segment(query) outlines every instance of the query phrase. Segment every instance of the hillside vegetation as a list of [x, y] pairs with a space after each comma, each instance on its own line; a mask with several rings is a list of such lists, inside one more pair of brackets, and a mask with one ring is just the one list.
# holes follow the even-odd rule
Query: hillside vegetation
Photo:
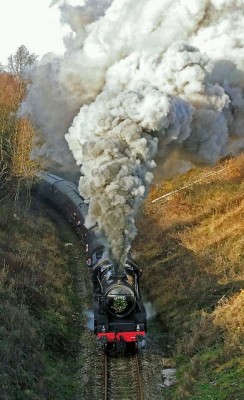
[[171, 389], [166, 390], [168, 399], [185, 399], [240, 400], [244, 398], [244, 360], [243, 356], [244, 348], [244, 234], [244, 154], [235, 158], [223, 161], [216, 168], [195, 169], [157, 186], [153, 187], [138, 220], [139, 233], [135, 246], [138, 261], [143, 267], [143, 284], [148, 297], [154, 304], [163, 330], [168, 332], [169, 342], [178, 372], [178, 384]]
[[36, 172], [45, 167], [46, 163], [40, 159], [31, 159], [31, 153], [34, 143], [37, 139], [37, 133], [28, 119], [18, 117], [17, 113], [20, 103], [24, 99], [28, 82], [21, 77], [21, 69], [29, 65], [29, 60], [32, 56], [24, 46], [20, 47], [14, 56], [10, 56], [11, 61], [9, 65], [9, 71], [2, 71], [0, 74], [0, 199], [9, 196], [17, 198], [21, 189], [29, 189], [35, 177]]
[[[244, 396], [244, 382], [243, 378], [244, 362], [243, 354], [244, 346], [244, 254], [244, 154], [237, 157], [223, 161], [216, 167], [193, 170], [153, 187], [137, 222], [138, 236], [134, 246], [138, 262], [144, 269], [143, 289], [156, 308], [160, 328], [168, 338], [168, 345], [178, 372], [178, 384], [164, 391], [165, 399], [243, 400]], [[75, 395], [75, 383], [73, 377], [74, 360], [79, 346], [77, 313], [81, 310], [74, 285], [76, 262], [70, 248], [64, 248], [63, 239], [58, 236], [59, 231], [54, 224], [42, 216], [23, 211], [23, 203], [17, 204], [13, 201], [29, 189], [35, 179], [36, 172], [44, 168], [43, 160], [31, 160], [32, 145], [37, 134], [28, 119], [19, 119], [16, 115], [20, 102], [24, 98], [27, 84], [20, 76], [20, 68], [11, 68], [10, 72], [0, 72], [0, 295], [1, 299], [0, 312], [1, 332], [0, 353], [0, 399], [7, 400], [73, 399]], [[22, 55], [29, 54], [22, 48]]]
[[32, 147], [37, 135], [29, 120], [16, 116], [19, 105], [25, 95], [27, 83], [21, 76], [21, 69], [31, 64], [36, 56], [30, 55], [25, 47], [21, 46], [15, 55], [10, 57], [9, 70], [0, 73], [0, 301], [0, 400], [18, 400], [69, 399], [75, 397], [74, 369], [77, 352], [79, 348], [80, 328], [77, 316], [80, 311], [80, 307], [75, 282], [80, 261], [74, 257], [74, 251], [64, 246], [65, 238], [60, 235], [61, 230], [45, 216], [33, 209], [26, 210], [26, 204], [30, 205], [30, 187], [36, 179], [36, 173], [44, 167], [43, 161], [31, 158]]
[[[66, 233], [67, 227], [55, 223], [40, 212], [39, 214], [34, 210], [27, 212], [9, 199], [7, 204], [0, 204], [0, 338], [0, 400], [42, 400], [46, 399], [61, 400], [75, 398], [76, 383], [74, 378], [77, 352], [79, 351], [80, 327], [79, 314], [81, 310], [76, 287], [77, 268], [80, 268], [81, 260], [76, 256], [80, 248], [65, 247]], [[75, 232], [72, 241], [77, 238]]]

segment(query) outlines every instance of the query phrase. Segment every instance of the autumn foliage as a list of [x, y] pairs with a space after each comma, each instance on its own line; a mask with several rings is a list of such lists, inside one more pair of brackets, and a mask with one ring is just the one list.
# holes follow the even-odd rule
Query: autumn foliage
[[17, 113], [19, 106], [25, 95], [26, 89], [26, 82], [17, 74], [13, 74], [3, 71], [0, 75], [0, 191], [1, 197], [8, 195], [15, 195], [19, 191], [20, 183], [25, 186], [29, 186], [30, 182], [35, 176], [36, 172], [41, 168], [40, 160], [32, 160], [31, 155], [35, 133], [35, 129], [27, 119], [21, 119], [17, 117]]

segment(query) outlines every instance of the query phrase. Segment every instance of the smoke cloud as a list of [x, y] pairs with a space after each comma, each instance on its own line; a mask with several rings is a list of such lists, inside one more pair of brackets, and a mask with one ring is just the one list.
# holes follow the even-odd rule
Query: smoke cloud
[[62, 22], [70, 26], [71, 32], [64, 40], [67, 50], [62, 58], [50, 54], [44, 57], [32, 75], [32, 81], [27, 98], [23, 104], [20, 112], [29, 116], [42, 131], [49, 144], [48, 148], [53, 158], [64, 160], [65, 138], [74, 157], [81, 170], [79, 189], [82, 195], [89, 200], [89, 211], [85, 225], [90, 226], [97, 222], [100, 230], [105, 236], [112, 255], [119, 266], [123, 266], [136, 231], [134, 219], [139, 206], [146, 195], [154, 175], [159, 175], [165, 165], [189, 165], [203, 163], [214, 163], [223, 156], [236, 154], [244, 148], [244, 101], [243, 0], [161, 0], [143, 0], [85, 1], [83, 5], [75, 6], [68, 1], [59, 2]]

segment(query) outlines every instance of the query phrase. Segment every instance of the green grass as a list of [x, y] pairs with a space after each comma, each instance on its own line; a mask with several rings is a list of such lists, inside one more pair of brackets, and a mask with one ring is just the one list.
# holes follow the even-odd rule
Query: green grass
[[78, 316], [80, 309], [79, 299], [75, 289], [75, 278], [78, 262], [72, 255], [72, 251], [68, 248], [64, 247], [65, 233], [60, 238], [59, 229], [47, 217], [40, 215], [36, 212], [24, 211], [9, 199], [8, 204], [0, 204], [0, 294], [1, 302], [0, 325], [0, 374], [1, 398], [5, 400], [42, 400], [46, 399], [61, 400], [74, 398], [76, 389], [74, 379], [76, 354], [79, 348], [79, 323]]
[[195, 379], [192, 389], [193, 394], [189, 397], [193, 400], [203, 399], [220, 400], [242, 400], [244, 391], [244, 381], [243, 377], [244, 365], [244, 361], [239, 358], [241, 357], [234, 357], [230, 360], [226, 362], [220, 362], [221, 358], [216, 357], [216, 348], [205, 352], [198, 358], [202, 366], [201, 377], [199, 380]]

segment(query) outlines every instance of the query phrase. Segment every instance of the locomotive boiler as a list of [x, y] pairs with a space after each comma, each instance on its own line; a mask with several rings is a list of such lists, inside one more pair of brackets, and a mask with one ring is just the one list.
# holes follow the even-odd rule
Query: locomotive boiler
[[105, 244], [104, 238], [99, 234], [97, 225], [87, 229], [85, 226], [85, 220], [88, 210], [88, 205], [79, 193], [77, 188], [73, 183], [52, 174], [43, 172], [39, 176], [40, 180], [37, 186], [38, 193], [46, 200], [50, 202], [63, 213], [72, 224], [76, 230], [81, 240], [84, 245], [87, 256], [87, 263], [91, 272], [93, 287], [94, 313], [94, 331], [99, 341], [107, 352], [115, 352], [119, 351], [130, 352], [136, 352], [139, 345], [143, 345], [147, 328], [146, 313], [143, 303], [139, 284], [141, 273], [137, 265], [129, 254], [122, 273], [117, 273], [116, 264], [112, 261], [109, 250]]

